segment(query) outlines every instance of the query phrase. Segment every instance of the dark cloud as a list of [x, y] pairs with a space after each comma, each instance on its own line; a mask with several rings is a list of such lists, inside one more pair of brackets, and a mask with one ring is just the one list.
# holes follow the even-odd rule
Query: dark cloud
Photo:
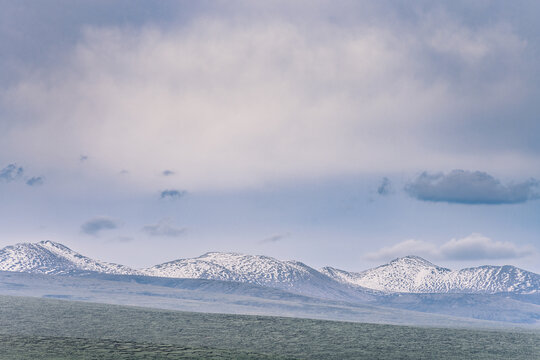
[[378, 194], [383, 196], [388, 195], [392, 192], [392, 188], [390, 180], [386, 177], [385, 176], [382, 180], [382, 181], [377, 190], [377, 192]]
[[24, 172], [23, 168], [14, 164], [10, 164], [0, 170], [0, 180], [6, 182], [11, 182], [19, 179], [23, 177]]
[[26, 184], [29, 186], [39, 186], [44, 184], [44, 178], [40, 176], [36, 177], [32, 177], [26, 181]]
[[[115, 26], [122, 25], [130, 27], [135, 27], [150, 23], [169, 23], [173, 21], [186, 21], [192, 16], [202, 11], [207, 6], [191, 1], [161, 1], [154, 4], [139, 0], [114, 2], [103, 0], [70, 2], [68, 7], [61, 1], [54, 1], [49, 4], [39, 2], [22, 0], [16, 4], [11, 1], [1, 1], [0, 23], [2, 27], [0, 34], [0, 79], [11, 79], [17, 75], [21, 66], [26, 64], [47, 63], [54, 63], [65, 49], [72, 46], [77, 40], [82, 26], [94, 27], [103, 26]], [[54, 17], [55, 21], [46, 21]]]
[[81, 231], [86, 234], [91, 235], [98, 235], [98, 233], [104, 230], [111, 230], [119, 228], [119, 224], [116, 220], [106, 217], [97, 217], [87, 221], [81, 225]]
[[163, 220], [156, 224], [144, 226], [142, 229], [142, 231], [151, 236], [168, 237], [177, 237], [183, 235], [186, 231], [186, 229], [173, 226], [168, 220]]
[[289, 233], [284, 233], [286, 234], [276, 234], [268, 237], [262, 240], [261, 243], [272, 243], [277, 242], [282, 240], [290, 235]]
[[538, 199], [540, 196], [539, 187], [540, 183], [538, 180], [532, 179], [519, 183], [512, 183], [504, 185], [497, 179], [487, 173], [478, 171], [473, 172], [461, 170], [454, 170], [447, 174], [440, 173], [432, 174], [425, 172], [421, 174], [406, 186], [405, 190], [410, 196], [423, 201], [456, 203], [467, 204], [509, 204], [522, 203], [529, 200]]
[[176, 173], [170, 170], [164, 170], [162, 173], [163, 176], [171, 176], [175, 174]]
[[134, 238], [129, 236], [119, 236], [110, 240], [112, 242], [116, 242], [125, 243], [130, 242], [134, 240]]
[[80, 158], [80, 162], [84, 162], [88, 160], [88, 156], [85, 155], [81, 155]]
[[168, 199], [166, 198], [173, 199], [178, 199], [185, 195], [186, 193], [187, 192], [183, 190], [179, 190], [169, 189], [170, 190], [165, 190], [160, 193], [160, 198], [163, 199]]

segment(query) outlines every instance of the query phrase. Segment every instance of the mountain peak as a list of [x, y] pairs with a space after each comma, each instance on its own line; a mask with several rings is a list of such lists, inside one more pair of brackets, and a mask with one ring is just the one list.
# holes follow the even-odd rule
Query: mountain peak
[[[413, 255], [407, 255], [407, 256], [396, 258], [391, 261], [388, 265], [393, 264], [398, 264], [416, 265], [420, 265], [428, 267], [438, 267], [429, 261], [419, 256]], [[382, 266], [386, 266], [386, 265], [382, 265]]]
[[45, 240], [36, 243], [34, 244], [48, 249], [50, 249], [59, 250], [69, 252], [75, 252], [72, 250], [68, 247], [60, 243], [51, 241], [52, 240]]
[[253, 256], [254, 257], [258, 255], [249, 255], [241, 253], [235, 252], [225, 252], [215, 251], [211, 251], [206, 253], [196, 258], [200, 258], [211, 257], [218, 258], [223, 257], [221, 258], [232, 257], [249, 257]]
[[210, 251], [198, 257], [212, 256], [217, 257], [239, 257], [258, 258], [262, 258], [275, 259], [273, 258], [265, 255], [247, 254], [238, 252], [230, 251], [231, 252], [225, 251]]
[[396, 258], [395, 260], [402, 259], [411, 259], [423, 261], [427, 261], [427, 260], [417, 255], [411, 255], [413, 254], [409, 255], [408, 255], [401, 257]]
[[50, 240], [42, 240], [44, 241], [40, 241], [36, 244], [43, 245], [56, 245], [54, 246], [58, 245], [65, 246], [59, 243], [55, 242], [54, 242]]
[[44, 240], [36, 243], [36, 244], [43, 245], [51, 245], [61, 247], [66, 247], [66, 246], [58, 242], [56, 242], [49, 240]]

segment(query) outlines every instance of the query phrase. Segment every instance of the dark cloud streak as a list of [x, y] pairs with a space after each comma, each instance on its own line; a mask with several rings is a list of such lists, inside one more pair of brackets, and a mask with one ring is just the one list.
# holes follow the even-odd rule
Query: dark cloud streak
[[44, 178], [40, 176], [36, 177], [32, 177], [26, 181], [26, 184], [29, 186], [39, 186], [44, 184]]
[[282, 240], [290, 235], [289, 233], [284, 233], [286, 234], [276, 234], [266, 238], [261, 241], [261, 243], [273, 243], [278, 242]]
[[106, 230], [111, 230], [119, 228], [119, 223], [115, 220], [110, 218], [104, 217], [97, 217], [87, 221], [81, 225], [81, 231], [86, 234], [91, 235], [97, 236], [101, 231]]
[[147, 225], [142, 228], [142, 231], [147, 234], [154, 237], [178, 237], [182, 235], [186, 232], [186, 228], [179, 228], [174, 226], [170, 224], [168, 220], [163, 220], [158, 223], [153, 225]]
[[163, 199], [168, 199], [166, 198], [173, 199], [178, 199], [182, 197], [186, 194], [186, 191], [182, 190], [181, 190], [167, 189], [169, 190], [165, 190], [160, 193], [160, 198]]
[[386, 177], [385, 176], [382, 180], [382, 181], [377, 190], [377, 192], [378, 194], [383, 196], [388, 195], [392, 192], [392, 188], [390, 180]]

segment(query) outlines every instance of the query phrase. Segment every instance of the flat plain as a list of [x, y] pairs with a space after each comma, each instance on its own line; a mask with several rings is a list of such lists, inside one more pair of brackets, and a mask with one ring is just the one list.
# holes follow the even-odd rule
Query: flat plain
[[277, 317], [185, 312], [61, 300], [0, 296], [0, 357], [4, 359], [130, 359], [134, 358], [159, 359], [388, 359], [540, 359], [540, 332], [531, 330], [498, 330], [401, 326]]

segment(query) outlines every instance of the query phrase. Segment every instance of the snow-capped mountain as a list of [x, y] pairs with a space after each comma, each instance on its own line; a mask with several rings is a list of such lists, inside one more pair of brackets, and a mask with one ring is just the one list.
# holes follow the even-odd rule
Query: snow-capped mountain
[[178, 278], [204, 279], [241, 282], [282, 289], [297, 293], [320, 297], [342, 298], [359, 298], [363, 289], [359, 287], [343, 286], [343, 284], [300, 262], [294, 261], [282, 261], [270, 257], [257, 255], [248, 255], [233, 253], [210, 252], [196, 258], [181, 259], [165, 263], [143, 270], [145, 274], [152, 276]]
[[349, 272], [325, 266], [321, 271], [330, 277], [345, 284], [354, 285], [386, 292], [425, 293], [499, 293], [503, 292], [526, 293], [540, 292], [540, 275], [511, 266], [483, 266], [458, 270], [452, 270], [437, 266], [422, 258], [415, 256], [407, 256], [393, 260], [387, 264], [358, 273]]
[[122, 265], [97, 261], [84, 256], [76, 252], [61, 244], [50, 241], [44, 241], [36, 243], [20, 243], [0, 249], [0, 271], [6, 271], [51, 274], [71, 274], [85, 272], [95, 272], [113, 274], [139, 274], [139, 272]]
[[240, 282], [281, 289], [300, 294], [322, 298], [348, 300], [366, 300], [379, 293], [500, 293], [507, 292], [523, 294], [532, 293], [540, 293], [540, 275], [511, 266], [483, 266], [458, 270], [452, 270], [437, 266], [417, 256], [409, 256], [396, 259], [385, 265], [357, 273], [326, 267], [319, 271], [300, 262], [279, 260], [266, 256], [229, 253], [211, 252], [195, 258], [181, 259], [172, 261], [141, 270], [135, 270], [122, 265], [93, 260], [78, 253], [61, 244], [49, 241], [43, 241], [38, 243], [21, 243], [0, 249], [0, 271], [52, 274], [79, 274], [98, 273], [120, 275], [139, 275], [157, 277], [198, 279]]

